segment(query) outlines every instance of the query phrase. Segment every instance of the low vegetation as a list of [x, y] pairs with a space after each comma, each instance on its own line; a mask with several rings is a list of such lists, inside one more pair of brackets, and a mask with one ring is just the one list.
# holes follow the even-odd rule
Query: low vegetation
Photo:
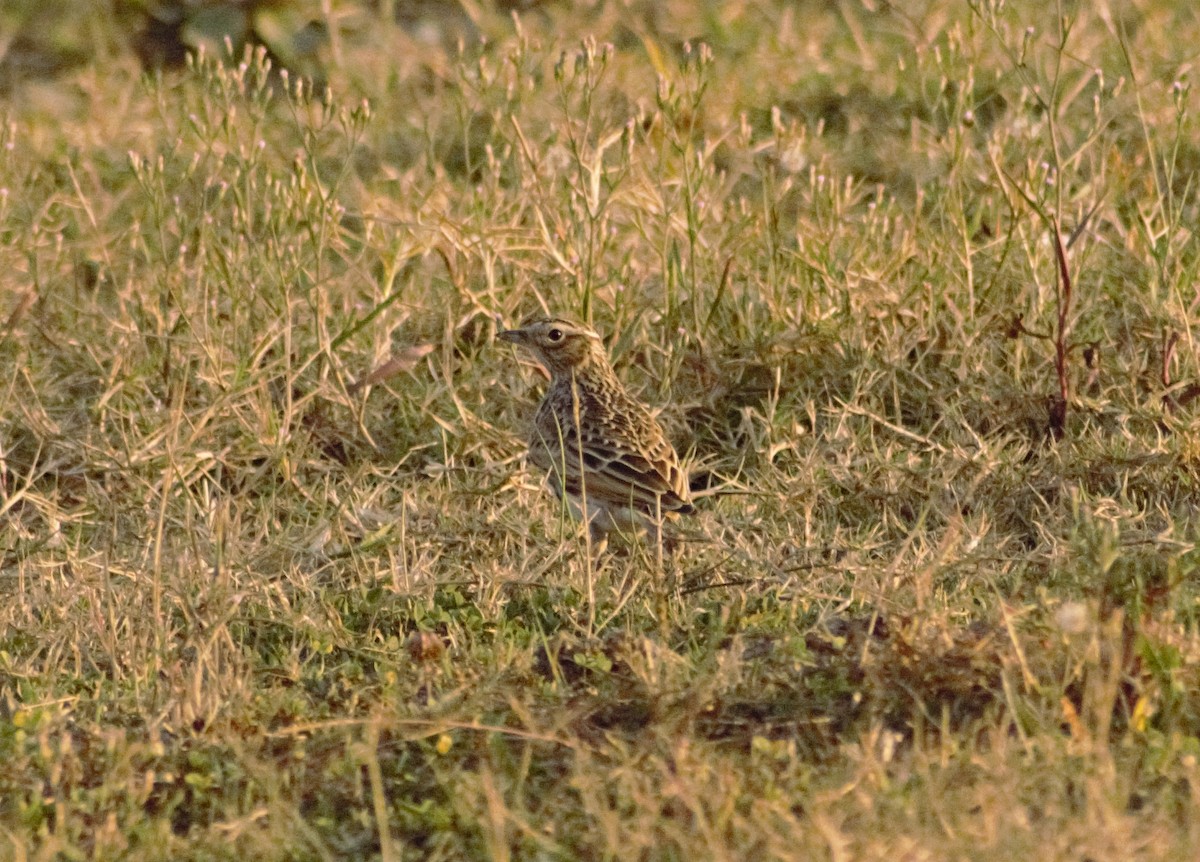
[[[668, 3], [194, 3], [10, 4], [0, 73], [0, 717], [0, 857], [110, 859], [1186, 859], [1200, 848], [1199, 358], [1196, 346], [1200, 133], [1189, 76], [1200, 23], [1190, 4], [878, 3]], [[586, 318], [605, 334], [618, 374], [651, 405], [691, 463], [700, 513], [686, 523], [681, 552], [660, 563], [636, 543], [598, 559], [521, 458], [543, 376], [494, 333], [540, 309]]]

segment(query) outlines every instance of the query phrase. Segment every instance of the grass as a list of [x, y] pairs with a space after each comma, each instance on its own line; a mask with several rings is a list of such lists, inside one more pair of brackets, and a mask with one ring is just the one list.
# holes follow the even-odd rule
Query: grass
[[[144, 77], [118, 26], [88, 6], [55, 7], [66, 61], [49, 77], [0, 76], [8, 90], [0, 136], [0, 690], [0, 844], [4, 858], [175, 859], [1186, 859], [1200, 848], [1200, 600], [1197, 543], [1196, 171], [1200, 131], [1187, 73], [1200, 25], [1189, 4], [1152, 0], [1115, 10], [931, 0], [913, 11], [871, 4], [541, 4], [513, 16], [470, 3], [395, 26], [366, 6], [327, 3], [319, 93], [252, 51]], [[654, 405], [708, 490], [683, 554], [661, 574], [638, 548], [597, 562], [521, 458], [541, 376], [493, 338], [498, 326], [542, 307], [588, 319], [607, 335], [618, 373]]]

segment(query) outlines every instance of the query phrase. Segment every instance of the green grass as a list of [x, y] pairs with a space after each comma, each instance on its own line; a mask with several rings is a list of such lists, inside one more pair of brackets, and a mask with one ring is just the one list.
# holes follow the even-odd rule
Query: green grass
[[[1186, 859], [1200, 851], [1200, 416], [1197, 412], [1197, 105], [1187, 76], [1200, 30], [1192, 5], [1156, 0], [1114, 8], [930, 1], [903, 12], [884, 3], [537, 4], [515, 16], [477, 4], [430, 6], [426, 20], [393, 26], [369, 5], [328, 4], [316, 92], [253, 53], [144, 76], [121, 26], [85, 4], [60, 7], [38, 50], [66, 58], [33, 76], [4, 67], [0, 170], [0, 858], [129, 859]], [[589, 320], [606, 334], [619, 375], [653, 405], [708, 489], [681, 555], [662, 570], [636, 547], [597, 562], [521, 457], [542, 377], [494, 337], [498, 328], [542, 307]]]

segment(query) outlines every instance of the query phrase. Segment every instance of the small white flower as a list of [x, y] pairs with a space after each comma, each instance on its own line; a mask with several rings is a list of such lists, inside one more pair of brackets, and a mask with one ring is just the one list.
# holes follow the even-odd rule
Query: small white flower
[[1083, 602], [1067, 602], [1060, 607], [1055, 616], [1056, 623], [1065, 634], [1079, 634], [1085, 632], [1088, 626], [1088, 608]]

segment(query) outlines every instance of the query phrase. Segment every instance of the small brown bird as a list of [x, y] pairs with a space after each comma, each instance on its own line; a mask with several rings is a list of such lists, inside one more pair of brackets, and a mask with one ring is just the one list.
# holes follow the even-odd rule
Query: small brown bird
[[590, 327], [560, 318], [534, 317], [516, 329], [498, 333], [500, 339], [528, 348], [550, 373], [552, 380], [535, 417], [529, 448], [529, 461], [547, 473], [551, 487], [560, 498], [565, 492], [575, 514], [585, 519], [595, 538], [602, 540], [614, 529], [625, 532], [649, 527], [661, 546], [663, 520], [674, 513], [693, 512], [687, 476], [681, 466], [676, 452], [653, 415], [625, 390], [610, 365], [600, 336]]

